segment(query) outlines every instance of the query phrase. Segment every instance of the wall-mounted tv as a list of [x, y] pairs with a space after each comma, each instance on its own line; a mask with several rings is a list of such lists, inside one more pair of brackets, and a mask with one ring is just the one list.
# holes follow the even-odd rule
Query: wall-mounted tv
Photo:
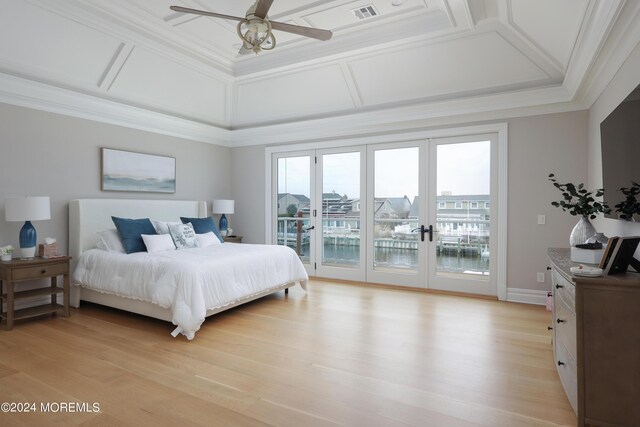
[[[612, 218], [619, 218], [615, 211], [614, 206], [624, 200], [625, 196], [618, 190], [622, 187], [630, 187], [632, 181], [640, 183], [640, 85], [638, 85], [620, 105], [616, 107], [600, 125], [603, 175], [604, 201], [613, 209], [607, 217]], [[640, 220], [637, 216], [636, 221]]]

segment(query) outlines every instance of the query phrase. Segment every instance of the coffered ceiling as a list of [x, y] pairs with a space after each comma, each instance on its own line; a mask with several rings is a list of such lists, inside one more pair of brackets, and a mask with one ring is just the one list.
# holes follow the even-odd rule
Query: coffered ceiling
[[[334, 37], [325, 42], [276, 31], [276, 49], [256, 55], [237, 55], [240, 44], [233, 21], [171, 12], [170, 4], [243, 17], [253, 0], [5, 0], [0, 18], [0, 101], [7, 102], [222, 144], [252, 143], [240, 140], [254, 129], [278, 129], [284, 126], [316, 124], [386, 112], [419, 111], [424, 115], [496, 110], [575, 101], [605, 43], [623, 13], [637, 15], [639, 6], [620, 0], [275, 0], [269, 14], [271, 20], [332, 30]], [[378, 15], [360, 20], [352, 10], [372, 6]]]

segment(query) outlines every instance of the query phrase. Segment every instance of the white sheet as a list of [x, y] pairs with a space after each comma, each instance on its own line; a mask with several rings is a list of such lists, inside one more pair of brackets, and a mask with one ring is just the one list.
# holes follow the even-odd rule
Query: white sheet
[[306, 290], [307, 273], [295, 252], [286, 246], [225, 243], [208, 247], [149, 253], [119, 254], [97, 249], [86, 250], [81, 256], [73, 275], [74, 283], [97, 291], [150, 302], [172, 310], [173, 322], [177, 326], [174, 336], [181, 333], [191, 340], [205, 319], [206, 311], [232, 304], [240, 299], [286, 283], [297, 282]]

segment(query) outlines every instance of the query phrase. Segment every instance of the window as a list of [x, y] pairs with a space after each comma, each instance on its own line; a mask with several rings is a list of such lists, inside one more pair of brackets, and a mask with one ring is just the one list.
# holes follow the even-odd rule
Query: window
[[478, 202], [470, 202], [470, 209], [478, 209], [478, 204], [479, 206]]
[[462, 209], [462, 202], [455, 202], [455, 209]]
[[490, 208], [490, 201], [489, 203], [488, 201], [484, 203], [485, 207], [486, 208]]
[[438, 205], [438, 209], [445, 209], [446, 207], [446, 202], [439, 202]]

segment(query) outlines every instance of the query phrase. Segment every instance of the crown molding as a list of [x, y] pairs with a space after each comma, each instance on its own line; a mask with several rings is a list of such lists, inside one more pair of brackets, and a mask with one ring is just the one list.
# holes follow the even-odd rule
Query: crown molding
[[407, 131], [429, 127], [570, 111], [586, 109], [585, 105], [570, 100], [565, 90], [559, 86], [464, 98], [416, 104], [316, 119], [231, 130], [140, 108], [7, 74], [0, 73], [0, 102], [50, 112], [223, 146], [232, 147], [294, 143], [325, 140], [331, 138], [345, 138], [357, 135], [383, 135], [389, 132]]
[[576, 94], [576, 98], [590, 108], [602, 93], [632, 52], [640, 44], [640, 1], [627, 1], [619, 12], [619, 17], [614, 28], [609, 34], [597, 58], [592, 65]]
[[224, 146], [233, 146], [231, 132], [226, 129], [140, 108], [50, 85], [7, 74], [0, 73], [0, 102], [60, 114], [137, 129], [182, 138]]
[[587, 11], [587, 18], [581, 27], [576, 45], [570, 59], [565, 78], [564, 86], [574, 100], [577, 96], [578, 92], [595, 60], [601, 55], [602, 49], [609, 37], [625, 4], [626, 0], [607, 0], [609, 1], [590, 2]]
[[582, 104], [571, 100], [565, 90], [560, 86], [473, 97], [461, 99], [419, 104], [310, 120], [233, 130], [232, 134], [234, 147], [256, 145], [275, 145], [327, 140], [334, 138], [347, 138], [366, 135], [370, 136], [383, 135], [387, 133], [407, 132], [430, 127], [518, 117], [584, 110], [587, 108]]

